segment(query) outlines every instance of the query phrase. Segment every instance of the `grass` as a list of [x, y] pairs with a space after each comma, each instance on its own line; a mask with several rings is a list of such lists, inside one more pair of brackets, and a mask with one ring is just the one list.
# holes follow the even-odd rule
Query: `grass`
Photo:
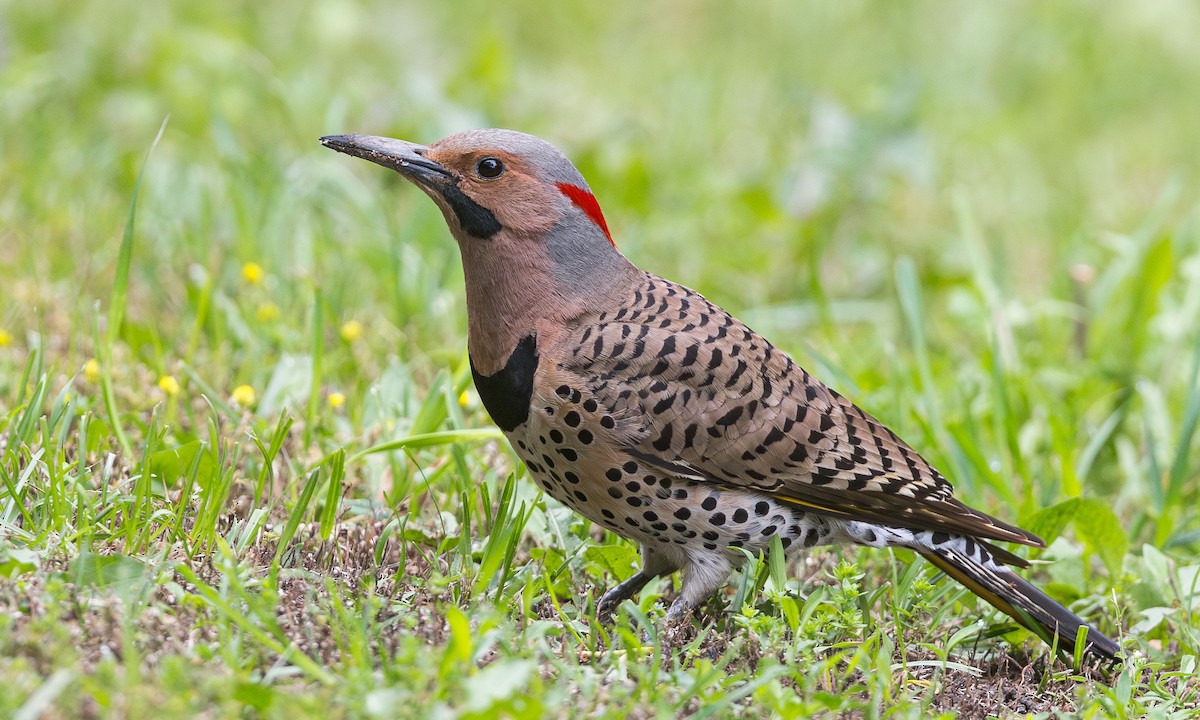
[[[1197, 228], [1200, 50], [1193, 40], [1197, 9], [1181, 2], [946, 4], [936, 3], [580, 4], [548, 10], [538, 3], [145, 3], [0, 0], [0, 677], [0, 717], [645, 717], [1194, 717], [1200, 704], [1200, 462], [1200, 233]], [[1107, 676], [1076, 669], [909, 554], [827, 548], [788, 568], [777, 554], [755, 559], [682, 635], [663, 638], [660, 615], [675, 581], [655, 581], [607, 627], [590, 620], [598, 593], [632, 573], [636, 550], [537, 493], [482, 410], [470, 384], [457, 254], [433, 205], [397, 179], [319, 148], [319, 135], [354, 130], [427, 141], [467, 126], [512, 126], [550, 138], [573, 156], [599, 196], [619, 246], [640, 265], [695, 287], [740, 316], [895, 429], [953, 479], [961, 497], [1052, 540], [1032, 574], [1049, 592], [1120, 638], [1132, 657]]]

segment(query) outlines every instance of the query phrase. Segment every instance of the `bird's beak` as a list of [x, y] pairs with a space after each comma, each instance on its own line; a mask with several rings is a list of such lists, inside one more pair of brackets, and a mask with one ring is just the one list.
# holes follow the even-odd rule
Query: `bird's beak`
[[494, 214], [470, 198], [459, 186], [459, 178], [443, 165], [427, 157], [428, 147], [396, 139], [363, 135], [324, 136], [319, 140], [323, 145], [342, 153], [365, 159], [396, 171], [402, 176], [417, 185], [438, 204], [452, 224], [467, 235], [478, 238], [489, 238], [503, 228]]
[[364, 159], [394, 170], [414, 183], [426, 187], [443, 184], [453, 179], [450, 171], [442, 165], [425, 157], [427, 147], [413, 143], [390, 138], [365, 135], [352, 134], [320, 137], [320, 142], [327, 147], [343, 153]]

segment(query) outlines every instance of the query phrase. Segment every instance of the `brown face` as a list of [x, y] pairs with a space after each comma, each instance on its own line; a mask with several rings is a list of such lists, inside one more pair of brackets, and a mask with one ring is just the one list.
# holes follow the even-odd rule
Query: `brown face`
[[[424, 157], [446, 168], [457, 181], [457, 189], [473, 203], [490, 212], [501, 226], [517, 234], [538, 234], [546, 232], [560, 220], [570, 203], [559, 188], [540, 179], [535, 169], [522, 157], [506, 150], [473, 147], [455, 135], [428, 146], [423, 153]], [[453, 190], [448, 195], [443, 188], [438, 188], [445, 198], [434, 198], [454, 208]]]
[[529, 135], [503, 130], [463, 131], [427, 146], [390, 138], [362, 135], [326, 136], [320, 141], [328, 147], [391, 168], [423, 189], [442, 209], [457, 238], [490, 238], [503, 229], [515, 237], [543, 237], [570, 215], [599, 231], [611, 244], [612, 240], [598, 204], [575, 167], [551, 145]]

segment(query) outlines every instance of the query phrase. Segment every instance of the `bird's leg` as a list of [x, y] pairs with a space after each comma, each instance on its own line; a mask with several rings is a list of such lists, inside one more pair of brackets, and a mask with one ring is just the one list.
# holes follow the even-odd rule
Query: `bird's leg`
[[603, 594], [596, 604], [596, 614], [601, 619], [608, 619], [612, 613], [623, 601], [631, 598], [641, 590], [654, 576], [647, 574], [644, 570], [640, 570], [632, 576]]
[[686, 619], [690, 613], [726, 582], [733, 568], [733, 564], [722, 555], [713, 554], [696, 557], [683, 571], [683, 584], [680, 593], [668, 610], [665, 618], [668, 626], [676, 625]]
[[596, 605], [597, 616], [601, 619], [607, 619], [620, 603], [635, 596], [649, 581], [657, 576], [674, 572], [677, 568], [674, 564], [648, 547], [643, 545], [641, 551], [643, 568], [615, 587], [607, 591], [599, 600]]
[[665, 624], [668, 626], [674, 626], [684, 622], [699, 603], [689, 603], [682, 593], [669, 607], [665, 616]]

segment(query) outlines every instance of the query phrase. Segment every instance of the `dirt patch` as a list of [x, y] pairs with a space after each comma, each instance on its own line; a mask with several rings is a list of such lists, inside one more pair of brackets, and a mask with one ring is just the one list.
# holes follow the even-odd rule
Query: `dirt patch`
[[[317, 525], [302, 525], [273, 588], [273, 619], [284, 641], [329, 668], [343, 661], [334, 613], [371, 613], [380, 632], [371, 633], [370, 657], [392, 657], [403, 640], [416, 636], [434, 648], [446, 643], [448, 631], [444, 608], [456, 600], [447, 560], [428, 544], [404, 541], [384, 520], [363, 518], [340, 523], [328, 543], [319, 538]], [[1, 652], [22, 656], [45, 676], [63, 664], [62, 648], [71, 648], [77, 667], [91, 673], [105, 659], [137, 662], [148, 671], [169, 655], [196, 656], [202, 646], [216, 652], [222, 623], [209, 606], [195, 600], [196, 588], [177, 572], [168, 572], [142, 601], [133, 604], [93, 587], [74, 587], [65, 561], [52, 561], [20, 579], [0, 578], [0, 612], [11, 618]], [[1073, 710], [1079, 682], [1064, 672], [1050, 673], [1044, 666], [1001, 654], [973, 663], [983, 674], [979, 677], [958, 671], [919, 667], [902, 671], [908, 682], [934, 689], [930, 710], [958, 712], [963, 719]], [[665, 663], [690, 665], [702, 659], [753, 676], [766, 655], [782, 656], [779, 649], [728, 619], [723, 598], [703, 606], [700, 622], [660, 629]], [[236, 575], [249, 588], [267, 576], [276, 548], [274, 541], [265, 539], [242, 553]], [[201, 582], [215, 588], [228, 580], [215, 557], [186, 562]], [[554, 621], [559, 613], [545, 600], [533, 607], [535, 616]], [[937, 659], [912, 642], [907, 661]], [[848, 692], [860, 678], [853, 673], [828, 692]], [[98, 556], [120, 551], [117, 543], [92, 549]], [[495, 648], [477, 661], [484, 667], [500, 657]], [[603, 678], [594, 692], [609, 693], [609, 684], [621, 679]], [[167, 563], [186, 561], [179, 553], [165, 553]], [[557, 653], [575, 652], [552, 641]], [[599, 701], [593, 697], [581, 700], [581, 706]], [[1103, 675], [1093, 674], [1093, 681], [1104, 682]], [[701, 707], [683, 707], [683, 715]]]

